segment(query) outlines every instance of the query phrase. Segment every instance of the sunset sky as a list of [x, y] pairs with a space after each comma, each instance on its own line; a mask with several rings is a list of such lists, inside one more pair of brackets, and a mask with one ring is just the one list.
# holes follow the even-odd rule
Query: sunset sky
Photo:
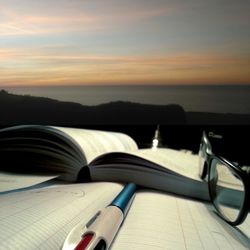
[[244, 0], [156, 0], [32, 0], [0, 0], [0, 86], [23, 85], [60, 85], [121, 84], [226, 84], [250, 84], [250, 0]]

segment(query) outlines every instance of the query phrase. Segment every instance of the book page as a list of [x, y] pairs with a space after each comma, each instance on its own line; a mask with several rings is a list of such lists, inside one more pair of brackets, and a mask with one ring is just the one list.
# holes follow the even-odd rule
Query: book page
[[112, 183], [88, 183], [84, 184], [60, 185], [56, 187], [35, 189], [27, 191], [17, 192], [9, 194], [1, 195], [0, 210], [0, 249], [51, 249], [61, 249], [66, 238], [71, 229], [79, 222], [85, 223], [99, 210], [107, 206], [122, 189], [123, 185]]
[[0, 171], [0, 192], [4, 192], [12, 190], [25, 188], [28, 187], [42, 183], [55, 178], [59, 176], [54, 175], [36, 174], [23, 174], [19, 173], [17, 174], [13, 173], [5, 172]]
[[130, 249], [143, 250], [163, 250], [173, 249], [184, 250], [203, 249], [212, 250], [223, 249], [227, 250], [232, 249], [238, 250], [243, 249], [249, 249], [250, 243], [249, 239], [250, 233], [250, 218], [237, 228], [232, 227], [219, 218], [213, 211], [213, 206], [209, 203], [204, 203], [196, 201], [168, 195], [163, 193], [151, 191], [138, 191], [126, 218], [115, 240], [112, 245], [112, 250], [126, 250]]
[[143, 158], [149, 160], [166, 168], [180, 174], [190, 178], [195, 179], [200, 181], [199, 172], [198, 161], [199, 159], [197, 154], [192, 154], [192, 152], [188, 151], [176, 150], [168, 148], [158, 148], [154, 149], [141, 149], [137, 151], [139, 152], [132, 153]]
[[210, 200], [209, 196], [207, 183], [200, 179], [198, 175], [199, 170], [198, 167], [198, 155], [167, 148], [160, 148], [155, 150], [151, 149], [140, 149], [132, 153], [116, 153], [104, 155], [94, 160], [90, 165], [90, 173], [92, 180], [99, 180], [127, 182], [133, 182], [140, 186], [156, 189], [182, 195], [184, 196], [196, 198], [204, 200]]
[[74, 139], [78, 143], [82, 150], [85, 156], [88, 163], [98, 156], [104, 153], [111, 152], [121, 152], [134, 151], [138, 149], [136, 142], [128, 135], [122, 133], [93, 130], [83, 129], [70, 128], [58, 127], [53, 127], [65, 133]]
[[[140, 166], [144, 167], [144, 169], [148, 171], [151, 169], [152, 172], [157, 170], [164, 173], [178, 174], [201, 182], [199, 175], [199, 168], [198, 164], [199, 158], [197, 154], [193, 154], [189, 151], [176, 150], [168, 148], [160, 148], [154, 149], [150, 148], [148, 149], [141, 149], [131, 152], [125, 152], [125, 154], [119, 154], [119, 155], [115, 153], [111, 155], [105, 155], [101, 156], [89, 164], [95, 168], [92, 170], [94, 175], [96, 171], [102, 171], [101, 170], [102, 166], [114, 168], [114, 165], [117, 165], [117, 169], [123, 165], [127, 165], [126, 169], [132, 169], [134, 170]], [[99, 170], [96, 168], [100, 168]]]
[[[44, 126], [40, 125], [21, 125], [0, 130], [0, 157], [9, 164], [13, 170], [18, 171], [25, 169], [25, 172], [39, 171], [40, 172], [53, 173], [60, 174], [60, 178], [69, 181], [75, 181], [77, 178], [80, 170], [96, 157], [104, 153], [111, 152], [124, 152], [137, 150], [137, 146], [135, 141], [127, 135], [122, 133], [100, 131], [96, 130], [72, 128]], [[9, 166], [5, 167], [1, 166], [1, 170], [9, 171]]]

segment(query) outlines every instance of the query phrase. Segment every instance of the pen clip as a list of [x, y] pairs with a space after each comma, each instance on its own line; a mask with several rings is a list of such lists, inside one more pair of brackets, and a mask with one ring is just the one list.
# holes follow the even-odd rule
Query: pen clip
[[86, 227], [89, 228], [100, 215], [101, 213], [101, 211], [99, 211], [86, 223]]

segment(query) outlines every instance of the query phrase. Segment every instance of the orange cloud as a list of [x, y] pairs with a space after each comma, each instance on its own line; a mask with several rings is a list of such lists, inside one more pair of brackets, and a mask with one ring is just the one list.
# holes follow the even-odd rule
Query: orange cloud
[[0, 61], [2, 65], [0, 79], [0, 84], [48, 84], [107, 84], [124, 83], [128, 84], [141, 83], [159, 83], [163, 84], [168, 83], [234, 83], [250, 83], [249, 69], [250, 65], [249, 57], [245, 56], [240, 56], [217, 54], [191, 54], [181, 55], [177, 54], [173, 55], [149, 56], [120, 56], [98, 55], [76, 54], [59, 53], [49, 54], [42, 51], [29, 49], [23, 50], [19, 49], [13, 50], [2, 50], [0, 52]]
[[66, 15], [67, 11], [62, 9], [61, 12], [53, 15], [49, 15], [42, 11], [36, 10], [32, 13], [23, 12], [2, 6], [0, 6], [0, 13], [1, 17], [0, 28], [0, 36], [26, 35], [49, 34], [53, 33], [72, 32], [79, 30], [93, 30], [101, 24], [98, 16], [91, 15], [86, 13], [77, 13], [70, 15]]
[[2, 15], [2, 19], [0, 25], [0, 36], [26, 35], [49, 34], [55, 33], [54, 34], [66, 32], [74, 32], [82, 30], [85, 31], [91, 31], [121, 27], [123, 25], [127, 26], [127, 25], [155, 17], [170, 15], [175, 13], [180, 7], [176, 5], [148, 6], [135, 6], [135, 4], [128, 4], [121, 7], [118, 5], [111, 6], [111, 8], [104, 11], [91, 12], [87, 9], [83, 11], [82, 9], [74, 9], [73, 13], [68, 14], [67, 6], [61, 6], [58, 8], [51, 3], [51, 8], [56, 10], [55, 13], [51, 12], [50, 14], [45, 12], [45, 10], [34, 9], [33, 13], [21, 11], [17, 9], [3, 6], [0, 6], [0, 15]]

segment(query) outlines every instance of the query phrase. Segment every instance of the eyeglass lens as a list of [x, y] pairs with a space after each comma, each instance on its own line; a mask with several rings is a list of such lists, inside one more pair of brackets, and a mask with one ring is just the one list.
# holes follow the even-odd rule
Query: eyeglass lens
[[209, 176], [209, 180], [208, 180], [211, 197], [215, 206], [220, 213], [220, 215], [230, 222], [235, 222], [237, 219], [243, 206], [245, 195], [244, 185], [242, 179], [238, 176], [236, 172], [228, 166], [222, 161], [216, 159], [212, 159], [211, 166]]

